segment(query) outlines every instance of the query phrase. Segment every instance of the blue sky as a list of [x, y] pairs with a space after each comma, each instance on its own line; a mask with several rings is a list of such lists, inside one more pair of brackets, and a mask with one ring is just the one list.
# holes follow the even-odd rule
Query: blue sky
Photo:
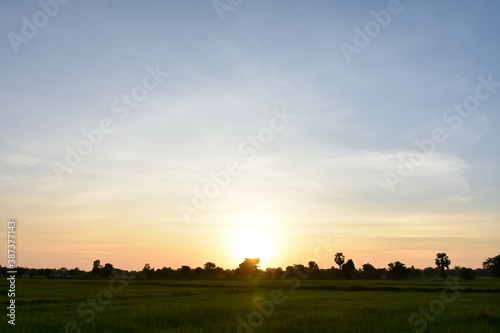
[[[240, 249], [232, 242], [242, 234], [264, 235], [260, 243], [264, 266], [287, 266], [311, 255], [319, 237], [329, 236], [358, 267], [367, 262], [380, 268], [395, 260], [419, 267], [432, 266], [435, 252], [447, 252], [454, 265], [477, 267], [500, 250], [499, 127], [500, 86], [479, 88], [487, 96], [469, 116], [451, 122], [444, 119], [446, 111], [473, 95], [484, 79], [500, 83], [497, 2], [374, 1], [361, 3], [322, 1], [244, 1], [223, 13], [223, 21], [210, 1], [154, 1], [144, 2], [94, 1], [59, 4], [59, 10], [26, 42], [13, 47], [8, 34], [23, 36], [24, 17], [31, 22], [42, 9], [35, 1], [1, 3], [1, 61], [0, 220], [18, 219], [21, 251], [20, 265], [34, 267], [77, 267], [88, 269], [95, 258], [128, 269], [140, 269], [147, 261], [154, 267], [189, 265], [197, 267], [209, 260], [229, 269], [242, 260], [230, 253], [252, 253], [252, 249]], [[229, 160], [237, 161], [242, 170], [187, 223], [179, 207], [193, 205], [194, 191], [211, 182], [210, 173], [222, 171]], [[68, 147], [76, 151], [79, 142], [86, 139], [82, 131], [96, 129], [104, 118], [111, 121], [114, 129], [70, 172], [58, 177], [53, 164], [65, 165]], [[370, 12], [386, 11], [393, 5], [399, 10], [348, 63], [340, 44], [355, 45], [356, 26], [362, 30], [375, 19]], [[250, 162], [237, 147], [270, 126], [270, 121], [285, 110], [294, 117]], [[149, 69], [168, 73], [123, 120], [111, 105], [142, 85]], [[402, 158], [406, 160], [420, 150], [415, 142], [429, 139], [437, 128], [446, 136], [408, 178], [398, 173]], [[390, 189], [388, 174], [403, 179]], [[333, 266], [333, 258], [318, 261], [321, 267]], [[273, 251], [264, 245], [273, 239]]]

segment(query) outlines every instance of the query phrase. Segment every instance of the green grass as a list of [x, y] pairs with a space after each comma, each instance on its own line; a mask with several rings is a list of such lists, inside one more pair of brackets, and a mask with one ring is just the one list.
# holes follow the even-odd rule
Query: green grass
[[[109, 291], [109, 281], [18, 279], [16, 289], [16, 326], [7, 325], [6, 307], [8, 299], [4, 291], [0, 297], [3, 310], [0, 332], [64, 332], [67, 322], [74, 322], [82, 332], [237, 332], [238, 318], [247, 321], [249, 317], [254, 320], [253, 332], [419, 332], [500, 332], [500, 280], [482, 279], [470, 282], [458, 282], [458, 296], [449, 291], [444, 295], [450, 300], [446, 304], [440, 300], [442, 291], [448, 287], [439, 279], [394, 281], [279, 281], [130, 281], [120, 293], [116, 290], [108, 304], [98, 305], [101, 311], [90, 310], [86, 303], [88, 298], [94, 298]], [[271, 303], [271, 292], [280, 293], [281, 304]], [[421, 308], [429, 311], [430, 319], [425, 320], [419, 313]], [[254, 302], [264, 307], [264, 315], [259, 312]], [[3, 291], [7, 285], [4, 278], [1, 284]], [[80, 305], [83, 312], [80, 316], [76, 311]], [[413, 326], [409, 318], [415, 312]], [[434, 315], [428, 310], [435, 305]], [[243, 328], [242, 332], [251, 332]]]

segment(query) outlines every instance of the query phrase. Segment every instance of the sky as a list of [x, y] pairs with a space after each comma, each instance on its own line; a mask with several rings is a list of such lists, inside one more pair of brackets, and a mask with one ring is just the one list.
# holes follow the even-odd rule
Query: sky
[[[275, 0], [271, 1], [70, 1], [43, 0], [39, 1], [3, 1], [0, 5], [0, 222], [0, 243], [6, 247], [7, 220], [17, 219], [17, 264], [22, 267], [91, 269], [94, 259], [124, 269], [139, 270], [148, 262], [154, 268], [204, 265], [208, 260], [224, 268], [235, 268], [246, 257], [261, 257], [261, 267], [283, 267], [315, 261], [323, 268], [334, 266], [334, 253], [341, 252], [359, 268], [367, 262], [379, 268], [396, 261], [422, 268], [433, 266], [436, 253], [446, 251], [453, 265], [480, 268], [484, 259], [500, 254], [500, 144], [499, 2], [490, 1], [372, 1], [368, 2]], [[1, 256], [0, 265], [7, 265], [7, 256]]]

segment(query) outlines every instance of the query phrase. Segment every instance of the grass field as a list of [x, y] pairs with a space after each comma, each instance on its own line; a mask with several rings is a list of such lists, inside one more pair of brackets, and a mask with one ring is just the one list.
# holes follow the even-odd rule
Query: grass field
[[[300, 281], [134, 281], [113, 280], [109, 281], [18, 279], [16, 287], [16, 326], [8, 325], [6, 313], [7, 295], [3, 292], [0, 299], [4, 312], [0, 329], [6, 332], [99, 332], [348, 332], [500, 332], [500, 280], [483, 279], [467, 282], [450, 280], [448, 285], [439, 280], [373, 281]], [[6, 280], [2, 279], [2, 290], [8, 290]]]

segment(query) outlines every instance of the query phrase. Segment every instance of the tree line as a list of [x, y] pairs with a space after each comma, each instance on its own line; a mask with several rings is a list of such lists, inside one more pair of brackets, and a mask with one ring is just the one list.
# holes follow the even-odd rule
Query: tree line
[[[400, 261], [390, 262], [386, 268], [376, 268], [368, 262], [357, 269], [352, 259], [346, 261], [343, 252], [335, 253], [333, 261], [336, 265], [326, 269], [319, 268], [317, 262], [311, 261], [306, 264], [293, 264], [282, 269], [281, 267], [260, 269], [260, 258], [247, 258], [234, 269], [225, 269], [212, 262], [205, 263], [203, 267], [192, 268], [188, 266], [182, 266], [176, 269], [165, 267], [157, 270], [146, 263], [141, 271], [129, 271], [116, 268], [110, 263], [102, 265], [100, 260], [94, 260], [91, 271], [85, 271], [78, 268], [68, 269], [64, 267], [57, 269], [44, 268], [40, 269], [17, 267], [17, 276], [25, 278], [95, 279], [108, 279], [114, 274], [126, 273], [139, 279], [274, 279], [292, 278], [326, 280], [331, 279], [394, 279], [399, 280], [411, 278], [435, 278], [440, 277], [445, 280], [449, 276], [469, 280], [478, 277], [493, 277], [500, 278], [500, 255], [484, 260], [482, 268], [477, 269], [455, 266], [450, 269], [451, 261], [445, 253], [437, 253], [435, 260], [435, 267], [420, 269], [413, 266], [408, 267]], [[0, 266], [0, 275], [6, 276], [8, 268]]]

